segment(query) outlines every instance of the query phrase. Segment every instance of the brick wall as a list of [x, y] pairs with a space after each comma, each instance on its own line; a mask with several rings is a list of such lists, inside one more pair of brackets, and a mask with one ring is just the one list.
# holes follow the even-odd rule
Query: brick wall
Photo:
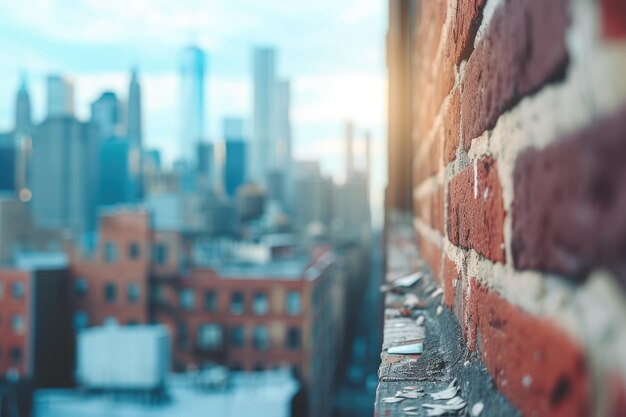
[[[444, 289], [444, 302], [460, 321], [468, 347], [480, 356], [500, 391], [526, 416], [624, 415], [626, 370], [626, 112], [626, 2], [619, 0], [444, 0], [415, 1], [390, 0], [411, 5], [404, 22], [410, 36], [411, 137], [400, 137], [390, 130], [390, 140], [411, 142], [414, 225], [421, 253]], [[397, 175], [391, 167], [389, 183], [398, 184]]]

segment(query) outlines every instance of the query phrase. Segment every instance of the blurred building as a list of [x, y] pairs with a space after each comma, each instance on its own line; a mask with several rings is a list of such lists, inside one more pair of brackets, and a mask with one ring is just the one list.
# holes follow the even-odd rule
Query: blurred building
[[333, 187], [333, 182], [331, 178], [322, 176], [318, 169], [308, 172], [301, 170], [296, 180], [295, 201], [294, 205], [296, 216], [296, 229], [302, 232], [306, 231], [309, 226], [314, 225], [318, 225], [326, 230], [330, 227], [333, 217], [332, 207]]
[[100, 140], [105, 140], [120, 136], [125, 129], [123, 115], [123, 108], [122, 104], [114, 92], [106, 91], [96, 101], [91, 104], [91, 120], [98, 130], [98, 136]]
[[16, 192], [16, 174], [17, 150], [15, 140], [15, 136], [12, 132], [0, 134], [0, 191], [11, 192]]
[[74, 85], [69, 79], [61, 75], [56, 74], [48, 76], [47, 81], [47, 118], [70, 117], [75, 115], [74, 106]]
[[131, 78], [129, 86], [127, 112], [127, 128], [126, 135], [129, 141], [136, 146], [141, 149], [143, 142], [142, 109], [141, 100], [141, 86], [138, 77], [138, 73], [137, 69], [133, 69], [131, 73]]
[[23, 378], [30, 379], [39, 387], [50, 387], [71, 386], [73, 379], [74, 347], [71, 323], [71, 306], [68, 289], [70, 272], [67, 259], [63, 253], [29, 253], [19, 257], [12, 269], [0, 269], [0, 298], [2, 302], [3, 326], [0, 327], [0, 348], [3, 353], [0, 357], [0, 375], [11, 375], [14, 379]]
[[246, 164], [248, 147], [245, 140], [243, 128], [243, 120], [238, 118], [228, 118], [224, 120], [223, 127], [225, 145], [224, 182], [224, 188], [228, 196], [233, 197], [236, 195], [238, 189], [244, 184], [247, 174], [247, 168]]
[[83, 230], [93, 227], [95, 220], [95, 206], [97, 190], [98, 160], [98, 142], [95, 129], [92, 125], [80, 122], [70, 116], [62, 118], [49, 118], [35, 128], [33, 139], [32, 172], [32, 212], [37, 227], [44, 229], [60, 229]]
[[28, 136], [32, 133], [33, 122], [32, 124], [32, 113], [30, 97], [27, 86], [25, 75], [23, 75], [17, 95], [16, 99], [15, 116], [15, 134]]
[[140, 150], [133, 142], [120, 138], [112, 137], [105, 140], [100, 143], [99, 159], [98, 165], [99, 169], [99, 173], [98, 177], [99, 183], [97, 200], [99, 205], [111, 205], [123, 203], [133, 203], [139, 200], [140, 182]]
[[197, 144], [205, 138], [205, 88], [206, 56], [205, 52], [197, 46], [192, 45], [184, 49], [181, 56], [181, 119], [180, 158], [192, 166], [196, 164], [196, 157], [195, 153]]
[[239, 219], [243, 222], [247, 222], [260, 219], [263, 215], [265, 206], [266, 198], [267, 197], [265, 191], [259, 186], [255, 184], [247, 184], [238, 188], [236, 202]]
[[211, 193], [215, 191], [215, 187], [217, 183], [217, 177], [216, 179], [217, 170], [215, 164], [216, 159], [215, 156], [215, 147], [213, 143], [203, 142], [199, 142], [196, 146], [196, 159], [197, 163], [196, 168], [197, 183], [198, 191], [202, 193]]
[[275, 110], [276, 102], [275, 96], [276, 78], [276, 51], [272, 48], [256, 48], [253, 52], [253, 129], [249, 162], [249, 175], [251, 180], [265, 186], [267, 172], [275, 162], [273, 158], [276, 136]]

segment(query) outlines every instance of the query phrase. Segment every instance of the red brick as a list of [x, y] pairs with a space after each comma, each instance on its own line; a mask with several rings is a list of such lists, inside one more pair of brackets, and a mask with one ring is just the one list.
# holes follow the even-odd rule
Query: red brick
[[455, 264], [453, 261], [446, 257], [444, 265], [443, 273], [444, 299], [444, 304], [448, 307], [456, 311], [455, 306], [456, 293], [455, 288], [455, 281], [459, 282], [459, 274]]
[[581, 347], [570, 339], [565, 333], [549, 320], [532, 316], [509, 303], [494, 292], [479, 284], [476, 280], [471, 280], [470, 314], [473, 330], [478, 332], [479, 348], [482, 359], [500, 391], [527, 416], [580, 417], [589, 415], [588, 389], [585, 358]]
[[568, 59], [565, 41], [565, 34], [569, 21], [567, 0], [516, 0], [507, 2], [497, 9], [491, 21], [487, 33], [469, 58], [462, 84], [461, 106], [463, 117], [462, 126], [463, 146], [468, 150], [472, 140], [481, 135], [484, 131], [494, 127], [499, 116], [508, 109], [512, 107], [523, 97], [532, 93], [548, 82], [562, 78]]
[[473, 50], [473, 46], [476, 35], [482, 19], [483, 11], [486, 0], [457, 0], [455, 6], [454, 19], [451, 28], [452, 32], [449, 38], [450, 44], [449, 49], [452, 54], [455, 63], [460, 64], [463, 60], [468, 58]]
[[414, 185], [416, 186], [423, 182], [426, 179], [436, 174], [443, 169], [442, 158], [442, 148], [439, 136], [438, 136], [428, 141], [423, 141], [417, 145], [413, 176]]
[[[448, 213], [448, 237], [453, 244], [468, 249], [472, 248], [485, 257], [497, 262], [505, 263], [503, 226], [505, 217], [505, 212], [502, 197], [502, 191], [498, 176], [496, 161], [490, 157], [477, 161], [476, 166], [468, 167], [451, 180], [449, 184]], [[475, 176], [479, 183], [475, 185]]]
[[606, 38], [611, 39], [622, 39], [626, 38], [626, 2], [623, 0], [602, 0], [601, 9], [603, 33]]
[[427, 194], [415, 199], [414, 207], [416, 216], [421, 219], [433, 228], [439, 231], [443, 234], [444, 232], [444, 188], [442, 183], [436, 189]]
[[583, 280], [591, 270], [600, 267], [609, 268], [626, 287], [626, 186], [626, 106], [615, 114], [542, 150], [531, 149], [522, 154], [517, 160], [514, 173], [514, 186], [515, 194], [512, 209], [512, 248], [515, 267], [521, 269], [532, 269], [557, 273], [577, 281]]
[[609, 377], [609, 396], [611, 411], [613, 413], [609, 414], [614, 417], [624, 417], [626, 410], [626, 383], [616, 372]]
[[451, 97], [444, 119], [444, 128], [445, 132], [444, 145], [444, 163], [446, 164], [452, 162], [455, 158], [460, 139], [460, 94], [458, 90], [456, 90]]

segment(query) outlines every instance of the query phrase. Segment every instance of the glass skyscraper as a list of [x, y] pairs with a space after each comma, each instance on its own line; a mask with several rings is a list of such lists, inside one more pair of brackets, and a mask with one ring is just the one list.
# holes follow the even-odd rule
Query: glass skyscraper
[[205, 53], [198, 46], [189, 46], [183, 50], [181, 65], [181, 121], [180, 158], [189, 164], [193, 165], [196, 163], [195, 158], [198, 143], [204, 138], [205, 128], [205, 121], [204, 117], [206, 59]]

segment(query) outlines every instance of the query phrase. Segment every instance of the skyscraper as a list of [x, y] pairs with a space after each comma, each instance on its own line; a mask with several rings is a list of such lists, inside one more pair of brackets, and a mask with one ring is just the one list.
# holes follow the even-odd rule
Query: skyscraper
[[97, 184], [98, 166], [98, 143], [93, 125], [79, 122], [74, 118], [67, 117], [63, 118], [49, 118], [34, 129], [33, 139], [32, 172], [32, 213], [37, 227], [44, 229], [69, 229], [77, 231], [89, 229], [95, 225], [95, 201], [98, 188]]
[[196, 164], [195, 155], [198, 143], [202, 141], [205, 132], [204, 113], [206, 58], [205, 54], [198, 46], [189, 46], [183, 50], [181, 66], [181, 128], [180, 151], [180, 158], [191, 165]]
[[74, 87], [71, 81], [60, 75], [50, 75], [47, 79], [47, 117], [52, 118], [72, 116], [74, 115]]
[[244, 184], [246, 177], [246, 143], [244, 138], [243, 125], [243, 120], [238, 118], [226, 118], [223, 125], [225, 145], [225, 149], [224, 180], [224, 188], [227, 194], [233, 198], [236, 194], [238, 189]]
[[140, 186], [139, 153], [137, 146], [130, 141], [114, 137], [106, 140], [101, 143], [99, 147], [99, 173], [98, 204], [103, 205], [111, 205], [125, 203], [133, 203], [137, 201]]
[[271, 48], [258, 48], [253, 51], [253, 134], [250, 152], [249, 175], [251, 180], [266, 186], [266, 178], [269, 168], [275, 166], [276, 112], [276, 51]]
[[128, 139], [132, 144], [141, 148], [142, 144], [142, 124], [141, 101], [141, 89], [138, 78], [137, 69], [132, 70], [130, 85], [129, 84], [128, 103], [127, 128], [127, 135]]
[[17, 95], [15, 113], [15, 132], [19, 135], [27, 135], [25, 136], [31, 135], [32, 127], [31, 104], [26, 82], [26, 77], [23, 75]]
[[354, 166], [354, 144], [353, 131], [354, 129], [352, 121], [347, 121], [345, 125], [345, 129], [346, 163], [346, 181], [348, 181], [355, 171]]
[[111, 92], [104, 92], [91, 106], [91, 118], [93, 123], [97, 126], [100, 139], [110, 139], [119, 135], [123, 129], [121, 113], [121, 105], [115, 93]]

